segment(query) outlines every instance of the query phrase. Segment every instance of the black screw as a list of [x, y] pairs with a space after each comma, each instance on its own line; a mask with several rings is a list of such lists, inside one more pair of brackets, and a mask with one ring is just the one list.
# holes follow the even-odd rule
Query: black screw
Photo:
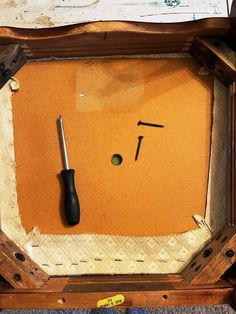
[[15, 281], [20, 281], [21, 280], [21, 276], [19, 274], [15, 274], [14, 273], [13, 278]]
[[140, 126], [141, 125], [145, 126], [156, 127], [162, 128], [165, 126], [163, 125], [157, 124], [144, 122], [140, 120], [141, 121], [138, 121], [137, 125]]
[[139, 136], [138, 138], [138, 142], [135, 156], [135, 161], [137, 161], [139, 155], [141, 144], [142, 141], [144, 137], [143, 136]]
[[17, 252], [16, 251], [15, 256], [19, 261], [24, 262], [25, 260], [25, 256], [21, 253]]
[[225, 253], [228, 258], [232, 258], [234, 255], [234, 251], [230, 249], [225, 252], [227, 253]]

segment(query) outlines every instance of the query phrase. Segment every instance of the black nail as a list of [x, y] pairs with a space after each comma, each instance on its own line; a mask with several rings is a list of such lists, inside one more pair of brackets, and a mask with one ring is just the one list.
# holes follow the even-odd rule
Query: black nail
[[138, 121], [137, 125], [140, 126], [140, 125], [152, 127], [157, 127], [162, 128], [165, 126], [163, 125], [151, 123], [143, 122], [141, 120], [139, 121]]
[[137, 161], [139, 154], [142, 140], [144, 137], [143, 136], [139, 136], [138, 139], [138, 143], [136, 151], [135, 160], [136, 161]]

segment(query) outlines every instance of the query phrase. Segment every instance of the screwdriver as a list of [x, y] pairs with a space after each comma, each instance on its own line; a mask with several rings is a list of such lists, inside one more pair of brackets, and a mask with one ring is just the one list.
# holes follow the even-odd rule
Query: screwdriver
[[75, 171], [74, 169], [70, 169], [69, 166], [66, 143], [65, 138], [63, 122], [62, 116], [59, 116], [58, 121], [59, 132], [60, 136], [61, 148], [63, 160], [64, 168], [61, 172], [62, 177], [64, 186], [64, 207], [66, 219], [68, 224], [71, 225], [75, 225], [79, 223], [80, 219], [80, 208], [79, 201], [75, 187], [74, 177]]

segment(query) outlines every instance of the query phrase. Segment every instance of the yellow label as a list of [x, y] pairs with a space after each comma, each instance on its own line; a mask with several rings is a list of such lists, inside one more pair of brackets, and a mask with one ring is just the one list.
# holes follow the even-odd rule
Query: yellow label
[[122, 304], [125, 300], [124, 296], [120, 294], [115, 296], [114, 296], [104, 299], [98, 301], [97, 303], [97, 307], [100, 308], [100, 307], [104, 308], [108, 308], [118, 305]]

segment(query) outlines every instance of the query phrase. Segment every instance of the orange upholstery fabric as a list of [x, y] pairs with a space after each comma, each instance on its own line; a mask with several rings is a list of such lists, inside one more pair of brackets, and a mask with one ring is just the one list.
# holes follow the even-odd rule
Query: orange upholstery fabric
[[[209, 76], [198, 76], [199, 65], [191, 59], [123, 59], [117, 60], [102, 59], [94, 60], [60, 61], [26, 64], [16, 75], [20, 83], [20, 89], [13, 97], [13, 114], [18, 202], [23, 224], [26, 230], [30, 231], [34, 226], [38, 226], [43, 233], [62, 234], [92, 233], [122, 235], [158, 235], [183, 232], [197, 227], [192, 218], [193, 214], [204, 215], [206, 199], [210, 145], [213, 79]], [[59, 174], [62, 166], [56, 120], [61, 113], [63, 117], [67, 141], [70, 167], [76, 169], [76, 184], [81, 206], [81, 223], [73, 227], [67, 226], [64, 221]], [[118, 166], [111, 165], [111, 156], [116, 153], [122, 154], [123, 160], [122, 164]], [[162, 124], [165, 128], [155, 128], [136, 125], [139, 120], [147, 122]], [[138, 160], [134, 161], [139, 135], [144, 136], [141, 146]]]

